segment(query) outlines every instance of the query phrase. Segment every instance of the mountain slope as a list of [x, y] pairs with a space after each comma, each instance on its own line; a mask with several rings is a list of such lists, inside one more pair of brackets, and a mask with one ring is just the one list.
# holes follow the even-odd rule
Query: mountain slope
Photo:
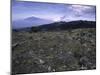
[[54, 31], [58, 30], [62, 30], [71, 29], [84, 28], [96, 28], [96, 22], [92, 21], [82, 21], [80, 20], [78, 21], [64, 22], [57, 22], [49, 24], [43, 25], [37, 27], [33, 27], [33, 31], [35, 29], [36, 30], [37, 29], [39, 31], [47, 31], [56, 30]]
[[27, 18], [13, 21], [12, 23], [13, 29], [17, 29], [22, 28], [35, 26], [39, 25], [52, 23], [52, 21], [50, 20], [43, 19], [35, 17], [29, 17]]
[[[85, 28], [96, 28], [96, 22], [94, 21], [82, 21], [81, 20], [77, 21], [65, 22], [60, 21], [62, 22], [56, 22], [48, 24], [45, 24], [37, 26], [26, 27], [18, 29], [14, 29], [12, 30], [19, 31], [31, 31], [35, 32], [40, 31], [54, 31], [65, 30], [72, 29]], [[28, 21], [29, 20], [30, 21], [34, 19], [32, 18], [28, 18], [26, 22]], [[27, 24], [28, 23], [26, 23], [26, 24]], [[18, 25], [19, 25], [19, 24], [18, 23]]]

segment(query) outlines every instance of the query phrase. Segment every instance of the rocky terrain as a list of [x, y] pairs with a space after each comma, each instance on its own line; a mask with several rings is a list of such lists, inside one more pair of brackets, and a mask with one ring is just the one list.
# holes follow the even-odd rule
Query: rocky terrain
[[18, 32], [14, 31], [12, 33], [12, 72], [14, 75], [19, 74], [34, 73], [51, 72], [66, 71], [83, 70], [87, 70], [96, 69], [96, 29], [94, 28], [77, 28], [79, 29], [74, 29], [58, 31], [48, 31], [34, 32], [22, 31]]

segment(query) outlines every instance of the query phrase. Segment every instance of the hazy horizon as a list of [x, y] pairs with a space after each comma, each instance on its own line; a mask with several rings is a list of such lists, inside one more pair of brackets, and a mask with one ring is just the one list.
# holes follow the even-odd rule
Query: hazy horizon
[[[12, 21], [13, 27], [17, 28], [18, 26], [18, 28], [23, 27], [27, 27], [40, 25], [54, 22], [64, 21], [69, 22], [69, 21], [82, 20], [95, 21], [96, 17], [95, 19], [96, 15], [96, 6], [82, 5], [64, 4], [60, 3], [62, 4], [57, 3], [59, 4], [55, 3], [51, 3], [35, 2], [24, 2], [24, 1], [22, 2], [13, 0], [12, 5]], [[31, 20], [26, 18], [30, 18], [31, 16]], [[29, 25], [26, 24], [30, 23], [29, 24]], [[25, 25], [22, 25], [23, 24]]]

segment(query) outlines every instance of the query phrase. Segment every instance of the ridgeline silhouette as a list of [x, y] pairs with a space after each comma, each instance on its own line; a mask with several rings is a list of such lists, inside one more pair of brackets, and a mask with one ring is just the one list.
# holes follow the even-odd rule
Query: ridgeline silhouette
[[46, 24], [38, 26], [31, 27], [27, 28], [17, 29], [13, 29], [13, 31], [30, 31], [34, 32], [43, 31], [56, 31], [65, 30], [72, 29], [85, 28], [96, 28], [96, 22], [94, 21], [84, 21], [80, 20], [78, 21], [64, 22], [65, 21], [55, 22], [50, 24]]

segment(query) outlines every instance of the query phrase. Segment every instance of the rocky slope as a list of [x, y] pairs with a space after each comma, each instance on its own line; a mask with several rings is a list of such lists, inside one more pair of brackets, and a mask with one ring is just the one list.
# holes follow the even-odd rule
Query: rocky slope
[[16, 74], [20, 74], [25, 73], [23, 74], [29, 73], [33, 73], [50, 72], [67, 71], [82, 70], [95, 69], [96, 67], [96, 32], [95, 28], [83, 28], [85, 29], [80, 28], [79, 29], [75, 29], [59, 31], [34, 32], [24, 32], [26, 31], [18, 32], [12, 32], [12, 71], [14, 75]]

